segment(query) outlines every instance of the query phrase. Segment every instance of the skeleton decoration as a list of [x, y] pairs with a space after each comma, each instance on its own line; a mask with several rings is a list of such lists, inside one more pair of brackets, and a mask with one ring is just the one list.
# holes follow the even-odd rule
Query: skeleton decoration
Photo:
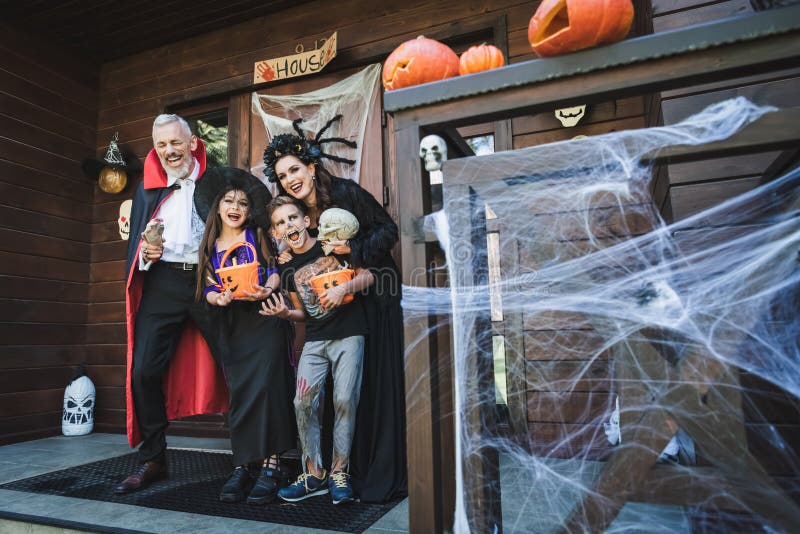
[[120, 238], [128, 241], [130, 232], [130, 216], [132, 203], [131, 199], [123, 201], [120, 205], [118, 222]]
[[81, 366], [65, 390], [63, 401], [62, 432], [65, 436], [76, 436], [89, 434], [93, 431], [96, 392], [94, 384], [85, 373], [83, 366]]
[[440, 171], [442, 167], [442, 163], [447, 160], [447, 147], [445, 141], [440, 137], [436, 135], [429, 135], [421, 139], [419, 157], [424, 160], [425, 168], [428, 172], [436, 171]]
[[586, 109], [586, 105], [580, 105], [575, 107], [563, 108], [555, 110], [555, 117], [561, 122], [564, 127], [574, 127], [584, 117]]
[[[346, 210], [338, 208], [329, 208], [323, 212], [320, 216], [318, 225], [319, 229], [318, 239], [321, 241], [344, 241], [350, 239], [356, 235], [359, 229], [359, 223], [357, 219], [353, 214]], [[324, 244], [323, 249], [326, 255], [330, 254], [335, 245], [328, 244]]]
[[610, 444], [615, 445], [621, 442], [620, 416], [619, 399], [619, 395], [616, 398], [616, 406], [614, 410], [611, 414], [610, 419], [608, 423], [603, 423], [605, 433]]

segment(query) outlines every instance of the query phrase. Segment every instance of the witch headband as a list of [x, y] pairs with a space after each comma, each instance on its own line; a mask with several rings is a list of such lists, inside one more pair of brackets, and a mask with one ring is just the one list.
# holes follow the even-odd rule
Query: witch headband
[[326, 123], [313, 139], [306, 139], [304, 132], [300, 129], [299, 124], [304, 120], [301, 118], [295, 119], [292, 123], [294, 129], [300, 135], [290, 134], [279, 134], [274, 137], [264, 151], [263, 159], [266, 167], [264, 173], [270, 182], [278, 182], [278, 178], [274, 168], [278, 160], [287, 155], [293, 155], [305, 164], [318, 163], [321, 158], [325, 158], [334, 161], [350, 164], [354, 164], [355, 160], [349, 159], [326, 153], [322, 149], [323, 144], [335, 142], [344, 144], [351, 148], [356, 148], [358, 143], [339, 137], [322, 138], [325, 131], [336, 121], [341, 119], [343, 115], [336, 115]]

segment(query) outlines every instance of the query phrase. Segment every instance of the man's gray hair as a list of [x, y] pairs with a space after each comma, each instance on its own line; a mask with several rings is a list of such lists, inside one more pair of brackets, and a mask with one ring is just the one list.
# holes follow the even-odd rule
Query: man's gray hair
[[187, 137], [191, 137], [193, 135], [190, 127], [187, 121], [178, 115], [174, 114], [161, 114], [156, 117], [153, 123], [153, 137], [155, 141], [155, 128], [161, 126], [171, 123], [176, 122], [180, 123], [184, 133]]

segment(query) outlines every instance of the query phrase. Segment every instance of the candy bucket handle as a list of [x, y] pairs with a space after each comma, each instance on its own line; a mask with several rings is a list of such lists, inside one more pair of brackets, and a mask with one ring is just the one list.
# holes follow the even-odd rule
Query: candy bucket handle
[[220, 262], [220, 268], [224, 268], [226, 260], [231, 253], [242, 246], [247, 246], [250, 250], [253, 256], [253, 262], [250, 263], [256, 262], [256, 250], [254, 246], [250, 243], [246, 241], [241, 241], [231, 245], [226, 251], [222, 258]]

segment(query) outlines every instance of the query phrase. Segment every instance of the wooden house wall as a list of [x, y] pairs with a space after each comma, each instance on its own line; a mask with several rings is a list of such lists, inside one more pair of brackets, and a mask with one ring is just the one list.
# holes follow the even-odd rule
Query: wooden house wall
[[[797, 495], [797, 466], [786, 460], [785, 450], [776, 451], [776, 444], [767, 437], [776, 433], [784, 440], [787, 448], [793, 450], [800, 448], [800, 402], [773, 384], [742, 370], [738, 375], [743, 394], [742, 406], [749, 449], [781, 485], [792, 487], [791, 494]], [[677, 220], [687, 217], [737, 195], [747, 192], [760, 185], [770, 164], [779, 157], [780, 152], [766, 152], [670, 166], [668, 170], [670, 187], [669, 199], [673, 219]], [[724, 83], [684, 88], [661, 93], [664, 124], [673, 124], [715, 102], [742, 95], [758, 104], [775, 106], [779, 108], [796, 106], [800, 87], [800, 68], [790, 68], [763, 75], [737, 79]], [[654, 0], [654, 29], [660, 31], [752, 12], [753, 8], [749, 0], [729, 0], [710, 3], [697, 0]]]
[[[556, 455], [571, 456], [577, 453], [600, 458], [610, 449], [604, 434], [596, 432], [598, 421], [612, 406], [615, 389], [606, 352], [587, 369], [579, 354], [581, 346], [586, 345], [586, 360], [593, 355], [592, 328], [579, 317], [558, 317], [547, 319], [524, 317], [524, 353], [528, 383], [525, 399], [528, 428], [534, 448]], [[512, 123], [514, 149], [568, 139], [577, 135], [596, 135], [617, 130], [676, 123], [713, 103], [737, 96], [745, 96], [756, 103], [781, 107], [793, 107], [800, 87], [800, 69], [796, 68], [719, 83], [678, 89], [654, 95], [626, 98], [589, 107], [583, 120], [574, 128], [563, 128], [551, 112], [515, 118]], [[758, 186], [765, 171], [780, 153], [770, 152], [675, 165], [660, 170], [653, 185], [653, 201], [667, 221], [679, 220]], [[800, 445], [800, 405], [785, 394], [744, 372], [740, 378], [747, 391], [744, 404], [750, 445], [759, 457], [770, 458], [764, 439], [764, 413], [790, 444]], [[655, 33], [753, 12], [750, 0], [653, 0], [651, 24]], [[512, 62], [531, 59], [525, 35], [509, 31], [509, 52]], [[524, 251], [510, 251], [519, 266], [531, 268]], [[561, 392], [557, 381], [544, 380], [544, 376], [555, 377], [569, 383], [570, 393]], [[565, 343], [573, 350], [544, 349]], [[588, 371], [591, 381], [578, 378]], [[503, 324], [495, 324], [498, 330], [503, 331]], [[772, 466], [780, 472], [785, 466]]]
[[[0, 379], [0, 444], [60, 434], [63, 393], [77, 363], [89, 364], [92, 378], [102, 383], [114, 375], [116, 361], [100, 345], [86, 348], [85, 341], [89, 287], [90, 240], [93, 218], [91, 199], [95, 185], [81, 173], [81, 159], [95, 154], [99, 70], [0, 24], [0, 211]], [[106, 390], [98, 388], [98, 398], [112, 403]]]
[[[314, 41], [339, 31], [339, 54], [325, 73], [383, 60], [396, 45], [419, 34], [452, 35], [475, 27], [476, 21], [504, 19], [509, 63], [535, 58], [527, 41], [527, 24], [538, 3], [515, 0], [439, 1], [412, 0], [391, 6], [359, 0], [338, 1], [335, 11], [322, 0], [268, 17], [264, 17], [103, 64], [98, 89], [88, 86], [96, 74], [79, 65], [55, 61], [21, 61], [9, 79], [20, 87], [0, 93], [4, 99], [37, 100], [30, 105], [34, 117], [1, 117], [5, 121], [25, 123], [39, 133], [45, 123], [51, 131], [49, 145], [63, 145], [63, 153], [26, 147], [23, 154], [15, 142], [0, 154], [0, 164], [17, 172], [0, 175], [7, 198], [31, 198], [34, 187], [45, 187], [47, 201], [29, 200], [26, 209], [60, 219], [37, 234], [27, 221], [23, 231], [9, 222], [17, 208], [2, 204], [7, 215], [1, 231], [23, 233], [31, 245], [42, 239], [40, 262], [31, 265], [12, 248], [9, 240], [0, 240], [10, 259], [2, 272], [3, 324], [12, 340], [0, 363], [41, 388], [47, 383], [63, 388], [69, 364], [88, 358], [98, 390], [97, 430], [124, 431], [125, 326], [123, 281], [126, 243], [119, 238], [116, 222], [121, 201], [132, 197], [136, 180], [120, 195], [107, 195], [83, 178], [77, 165], [80, 153], [102, 153], [114, 132], [119, 132], [123, 146], [143, 158], [151, 146], [150, 131], [153, 118], [165, 110], [217, 100], [234, 102], [234, 112], [247, 119], [254, 61], [293, 53], [298, 43], [310, 50]], [[729, 94], [745, 94], [777, 105], [788, 100], [797, 73], [785, 70], [772, 76], [726, 84], [725, 88], [701, 87], [662, 93], [663, 117], [648, 96], [627, 98], [592, 106], [578, 128], [563, 129], [551, 113], [517, 118], [511, 123], [514, 149], [572, 137], [646, 126], [660, 120], [672, 123]], [[697, 168], [673, 166], [659, 204], [679, 218], [755, 185], [768, 155], [745, 157], [740, 164], [707, 164], [701, 175]], [[636, 1], [640, 13], [652, 11], [655, 32], [750, 11], [748, 0], [703, 1], [691, 0]], [[36, 300], [27, 291], [24, 316], [17, 305], [18, 283], [46, 261], [56, 273], [36, 280]], [[31, 336], [27, 328], [38, 321], [45, 324], [59, 345], [39, 345], [44, 336]], [[34, 381], [23, 369], [34, 364], [59, 368], [48, 383], [41, 372]], [[62, 83], [56, 92], [38, 69], [48, 64]], [[4, 48], [15, 50], [10, 57], [17, 58], [26, 47], [4, 35]], [[11, 183], [6, 176], [34, 176], [36, 185]], [[2, 387], [18, 388], [23, 381], [4, 377]], [[84, 247], [78, 261], [69, 257], [69, 247]], [[28, 432], [43, 425], [20, 426], [15, 422], [6, 427]], [[72, 158], [69, 168], [54, 164], [53, 158]], [[55, 308], [48, 290], [55, 285], [60, 297]], [[251, 151], [241, 150], [241, 164], [248, 165]], [[18, 395], [23, 392], [0, 389], [0, 395]], [[464, 133], [485, 133], [479, 124]], [[80, 130], [80, 134], [64, 139], [66, 131]], [[532, 428], [542, 421], [530, 414]], [[26, 139], [24, 129], [12, 139]], [[84, 343], [84, 352], [72, 346]]]
[[[102, 68], [100, 87], [97, 151], [102, 153], [109, 138], [118, 130], [123, 146], [143, 158], [151, 146], [151, 124], [157, 114], [185, 103], [199, 103], [238, 94], [245, 95], [236, 112], [248, 117], [249, 93], [252, 89], [253, 64], [259, 60], [293, 54], [298, 43], [311, 50], [315, 41], [338, 31], [338, 55], [320, 77], [341, 69], [382, 61], [401, 42], [421, 34], [444, 36], [474, 31], [476, 27], [490, 28], [499, 17], [507, 23], [507, 40], [517, 42], [511, 61], [533, 58], [532, 54], [519, 44], [536, 6], [529, 1], [513, 0], [438, 1], [412, 0], [400, 3], [365, 2], [361, 0], [344, 0], [331, 9], [331, 2], [317, 1], [248, 22], [104, 64]], [[122, 388], [124, 381], [124, 299], [123, 288], [125, 243], [118, 238], [116, 221], [120, 202], [133, 196], [134, 183], [120, 195], [108, 195], [95, 190], [92, 217], [89, 308], [86, 340], [90, 347], [102, 344], [105, 351], [116, 363], [113, 379], [105, 386]], [[117, 399], [100, 406], [97, 415], [98, 428], [121, 431], [124, 427], [124, 407], [121, 392]], [[240, 164], [249, 165], [249, 156], [242, 156]], [[390, 213], [396, 200], [390, 199]]]

